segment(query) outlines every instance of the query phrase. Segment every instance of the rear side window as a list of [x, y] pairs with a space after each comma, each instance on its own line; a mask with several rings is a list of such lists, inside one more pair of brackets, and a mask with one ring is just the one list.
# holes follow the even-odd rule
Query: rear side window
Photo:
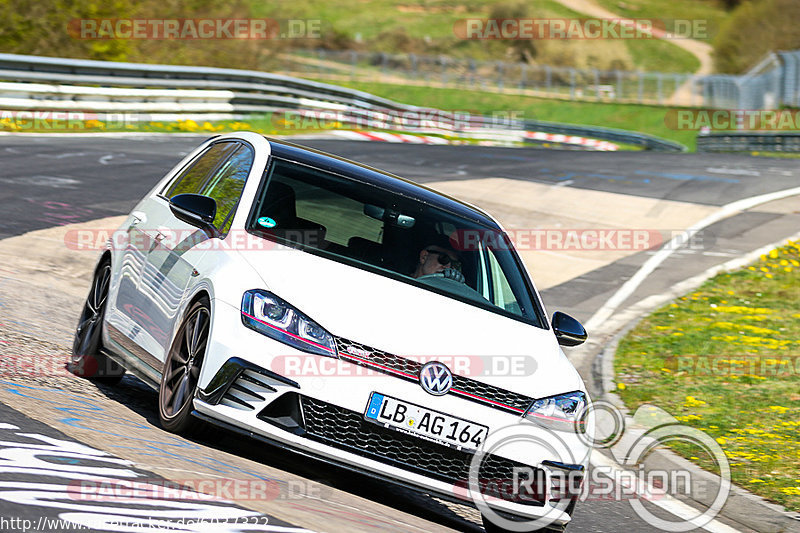
[[254, 156], [253, 150], [248, 145], [240, 145], [233, 153], [219, 168], [203, 188], [200, 194], [211, 197], [216, 201], [217, 209], [214, 226], [224, 233], [229, 230], [235, 208], [240, 198], [248, 175], [252, 167]]
[[226, 158], [236, 147], [240, 143], [232, 142], [223, 142], [219, 143], [215, 143], [193, 161], [172, 183], [164, 194], [168, 199], [178, 194], [189, 193], [199, 194], [209, 175], [217, 169]]

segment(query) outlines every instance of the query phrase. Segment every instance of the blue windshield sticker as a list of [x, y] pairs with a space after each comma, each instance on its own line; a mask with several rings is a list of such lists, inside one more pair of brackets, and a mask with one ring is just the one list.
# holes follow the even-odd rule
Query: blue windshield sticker
[[261, 217], [257, 219], [257, 223], [261, 226], [268, 228], [272, 228], [276, 226], [277, 222], [273, 219], [265, 216], [266, 217]]

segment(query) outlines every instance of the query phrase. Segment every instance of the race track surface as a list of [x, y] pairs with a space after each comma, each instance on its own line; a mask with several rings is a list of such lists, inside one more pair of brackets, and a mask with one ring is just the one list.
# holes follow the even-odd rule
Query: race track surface
[[[86, 251], [49, 265], [48, 259], [65, 253], [60, 226], [124, 215], [162, 176], [203, 138], [119, 138], [0, 136], [0, 206], [0, 357], [25, 364], [5, 365], [0, 376], [0, 512], [0, 517], [32, 520], [30, 527], [68, 515], [77, 522], [97, 517], [100, 507], [124, 507], [124, 513], [170, 521], [212, 513], [249, 530], [290, 530], [294, 526], [319, 531], [481, 531], [475, 510], [395, 487], [213, 429], [189, 441], [159, 429], [155, 393], [130, 375], [114, 388], [73, 378], [57, 369], [65, 361], [94, 256]], [[719, 155], [579, 152], [452, 146], [421, 146], [322, 140], [297, 140], [302, 144], [351, 158], [466, 198], [494, 213], [509, 229], [602, 227], [680, 230], [732, 201], [800, 186], [795, 161]], [[662, 291], [719, 263], [794, 234], [800, 226], [800, 204], [796, 197], [757, 206], [711, 225], [698, 244], [675, 253], [627, 299], [625, 306]], [[652, 255], [652, 251], [607, 251], [588, 257], [571, 251], [529, 250], [522, 255], [539, 283], [548, 311], [562, 310], [586, 321]], [[168, 505], [156, 498], [147, 505], [104, 499], [78, 502], [71, 492], [80, 472], [95, 468], [112, 478], [144, 481], [159, 496], [171, 480], [186, 487], [186, 493]], [[651, 532], [651, 528], [621, 499], [588, 501], [579, 506], [568, 532]], [[189, 489], [200, 480], [238, 480], [249, 488], [265, 486], [264, 497], [248, 498], [223, 489], [220, 500], [199, 501]], [[591, 368], [579, 364], [583, 377], [591, 382]], [[23, 522], [8, 523], [1, 530], [13, 531]], [[653, 514], [668, 517], [668, 512], [652, 507]], [[50, 521], [48, 530], [68, 530]], [[574, 262], [574, 270], [555, 266]], [[38, 371], [20, 371], [38, 365]]]

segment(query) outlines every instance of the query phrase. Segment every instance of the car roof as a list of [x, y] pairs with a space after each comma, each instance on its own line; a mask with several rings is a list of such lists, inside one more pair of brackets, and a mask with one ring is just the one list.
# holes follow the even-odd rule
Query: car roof
[[272, 149], [272, 155], [280, 158], [303, 163], [327, 171], [346, 176], [388, 191], [392, 193], [415, 199], [431, 206], [436, 207], [495, 229], [502, 229], [496, 220], [488, 214], [478, 208], [420, 184], [379, 169], [318, 150], [288, 142], [267, 137]]

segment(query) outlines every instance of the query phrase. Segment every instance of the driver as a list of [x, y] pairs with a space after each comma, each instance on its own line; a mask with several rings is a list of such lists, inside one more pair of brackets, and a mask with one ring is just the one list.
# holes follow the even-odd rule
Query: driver
[[413, 278], [437, 274], [441, 274], [447, 278], [454, 279], [460, 282], [464, 282], [464, 277], [461, 271], [461, 263], [458, 254], [453, 250], [443, 246], [435, 244], [425, 246], [420, 252], [416, 268]]

